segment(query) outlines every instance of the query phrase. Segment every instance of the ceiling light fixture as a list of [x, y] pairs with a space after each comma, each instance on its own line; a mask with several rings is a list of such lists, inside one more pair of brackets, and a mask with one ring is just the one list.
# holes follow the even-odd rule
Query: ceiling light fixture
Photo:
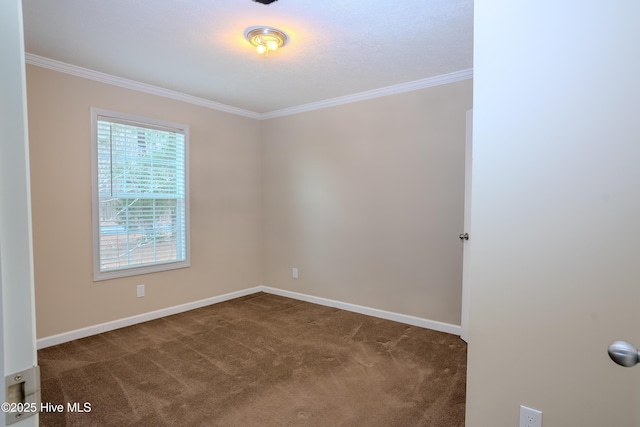
[[261, 27], [250, 27], [245, 32], [245, 38], [255, 47], [258, 54], [264, 54], [268, 55], [270, 51], [274, 51], [283, 46], [288, 42], [288, 36], [282, 31], [276, 28], [260, 26]]

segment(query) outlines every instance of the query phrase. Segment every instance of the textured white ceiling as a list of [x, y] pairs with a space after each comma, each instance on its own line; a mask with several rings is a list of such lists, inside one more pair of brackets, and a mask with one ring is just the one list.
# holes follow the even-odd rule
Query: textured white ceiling
[[[267, 112], [441, 75], [472, 67], [473, 29], [473, 0], [282, 0], [266, 5], [247, 0], [23, 0], [26, 52], [85, 68], [157, 86], [259, 113]], [[243, 37], [245, 29], [257, 25], [273, 26], [285, 31], [291, 37], [288, 45], [267, 57], [258, 55]]]

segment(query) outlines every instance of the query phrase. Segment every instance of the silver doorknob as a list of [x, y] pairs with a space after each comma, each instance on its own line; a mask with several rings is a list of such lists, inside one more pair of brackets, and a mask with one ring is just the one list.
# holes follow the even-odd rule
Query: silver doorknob
[[469, 240], [469, 236], [468, 233], [463, 233], [465, 234], [460, 234], [459, 236], [460, 240]]
[[636, 347], [631, 344], [627, 342], [621, 341], [614, 341], [608, 348], [608, 353], [611, 359], [616, 363], [622, 366], [627, 367], [632, 367], [640, 362], [640, 353]]

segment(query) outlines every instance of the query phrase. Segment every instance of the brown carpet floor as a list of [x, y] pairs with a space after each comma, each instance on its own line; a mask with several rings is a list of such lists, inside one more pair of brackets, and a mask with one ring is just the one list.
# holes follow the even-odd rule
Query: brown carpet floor
[[[466, 344], [457, 336], [264, 293], [252, 295], [44, 349], [38, 352], [42, 383], [42, 402], [65, 405], [64, 413], [42, 413], [39, 418], [42, 426], [418, 426], [464, 427], [466, 368]], [[68, 402], [91, 403], [91, 412], [71, 413], [65, 409]]]

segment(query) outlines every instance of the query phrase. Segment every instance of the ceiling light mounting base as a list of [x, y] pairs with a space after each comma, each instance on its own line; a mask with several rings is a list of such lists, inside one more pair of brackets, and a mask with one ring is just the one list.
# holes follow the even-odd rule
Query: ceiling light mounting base
[[288, 38], [287, 34], [280, 30], [272, 27], [260, 26], [256, 26], [245, 29], [245, 37], [252, 45], [256, 47], [256, 51], [260, 54], [264, 54], [268, 55], [270, 51], [274, 51], [281, 47], [285, 46], [288, 42]]

